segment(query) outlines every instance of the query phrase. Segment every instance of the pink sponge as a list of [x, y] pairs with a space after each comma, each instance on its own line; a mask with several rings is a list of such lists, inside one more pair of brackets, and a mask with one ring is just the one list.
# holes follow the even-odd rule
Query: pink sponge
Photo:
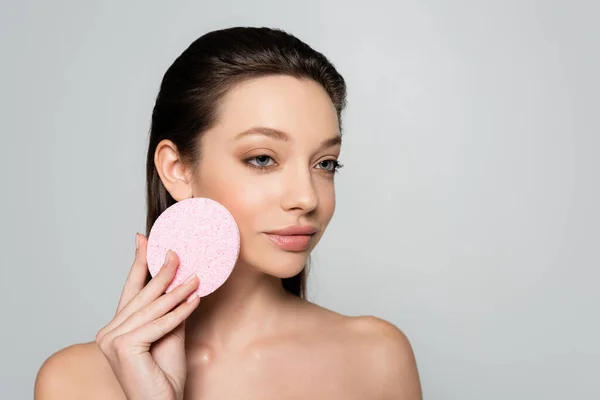
[[148, 267], [152, 277], [156, 275], [162, 267], [167, 252], [170, 248], [179, 256], [180, 264], [176, 273], [166, 292], [170, 292], [194, 273], [199, 277], [200, 282], [197, 294], [201, 297], [208, 295], [221, 286], [230, 275], [238, 258], [240, 247], [240, 237], [238, 227], [233, 217], [225, 207], [216, 201], [206, 198], [192, 198], [177, 202], [165, 210], [157, 219], [152, 227], [148, 237], [147, 259]]

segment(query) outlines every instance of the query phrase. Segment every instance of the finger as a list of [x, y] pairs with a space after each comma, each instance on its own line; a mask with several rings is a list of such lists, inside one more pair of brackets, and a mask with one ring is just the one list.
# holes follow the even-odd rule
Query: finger
[[176, 329], [196, 308], [200, 302], [200, 297], [194, 294], [193, 293], [187, 300], [172, 311], [159, 318], [137, 328], [126, 335], [131, 335], [130, 340], [135, 343], [148, 345], [148, 346]]
[[114, 329], [110, 334], [115, 337], [134, 330], [137, 328], [160, 318], [172, 310], [189, 296], [198, 296], [195, 292], [198, 287], [199, 282], [197, 277], [194, 275], [169, 293], [163, 295], [144, 308], [136, 311], [132, 314], [119, 326]]
[[170, 332], [182, 342], [180, 343], [185, 343], [185, 329], [186, 321], [184, 318], [184, 321], [178, 325], [175, 329]]
[[166, 289], [172, 280], [179, 264], [179, 261], [175, 252], [171, 252], [170, 260], [166, 260], [157, 275], [153, 277], [147, 285], [128, 302], [106, 327], [104, 331], [111, 331], [121, 324], [132, 314], [138, 310], [143, 308], [165, 293]]
[[125, 284], [118, 304], [116, 313], [120, 312], [126, 304], [140, 292], [144, 286], [146, 278], [149, 273], [146, 260], [147, 240], [143, 234], [136, 233], [136, 243], [137, 243], [134, 261]]

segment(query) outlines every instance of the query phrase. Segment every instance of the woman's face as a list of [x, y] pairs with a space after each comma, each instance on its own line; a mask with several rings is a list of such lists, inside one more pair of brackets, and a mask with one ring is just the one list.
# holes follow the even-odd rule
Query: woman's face
[[[335, 206], [334, 177], [340, 150], [340, 135], [337, 114], [330, 98], [321, 86], [312, 80], [281, 76], [270, 76], [249, 80], [230, 90], [219, 109], [218, 124], [204, 134], [201, 143], [201, 155], [193, 191], [194, 197], [207, 197], [220, 202], [231, 212], [239, 227], [241, 240], [240, 261], [273, 276], [284, 278], [296, 275], [306, 263], [308, 255], [320, 239], [334, 212]], [[269, 234], [275, 231], [297, 226], [314, 228], [315, 233], [305, 237]]]

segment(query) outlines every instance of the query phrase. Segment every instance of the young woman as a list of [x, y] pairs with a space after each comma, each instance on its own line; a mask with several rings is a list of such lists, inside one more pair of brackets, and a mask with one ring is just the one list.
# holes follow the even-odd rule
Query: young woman
[[191, 293], [202, 283], [196, 278], [168, 294], [164, 293], [178, 266], [177, 254], [171, 252], [160, 273], [150, 280], [145, 257], [147, 239], [138, 233], [136, 254], [114, 318], [98, 331], [95, 341], [70, 346], [51, 355], [40, 368], [35, 385], [36, 400], [101, 399], [168, 400], [181, 399], [421, 399], [421, 389], [415, 359], [408, 339], [393, 324], [373, 316], [347, 317], [305, 300], [306, 265], [310, 253], [326, 230], [335, 209], [334, 177], [340, 165], [338, 161], [341, 142], [341, 115], [347, 94], [344, 79], [324, 56], [290, 34], [275, 29], [239, 27], [210, 32], [196, 40], [174, 62], [164, 76], [153, 112], [147, 160], [147, 235], [158, 215], [175, 202], [192, 197], [209, 197], [221, 203], [232, 213], [240, 229], [241, 245], [239, 259], [229, 279], [216, 292], [201, 299]]

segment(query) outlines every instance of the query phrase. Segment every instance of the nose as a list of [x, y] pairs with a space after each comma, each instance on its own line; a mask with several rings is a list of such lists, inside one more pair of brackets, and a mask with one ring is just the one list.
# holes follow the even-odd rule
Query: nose
[[286, 211], [298, 210], [304, 214], [309, 213], [317, 208], [319, 202], [319, 198], [312, 175], [306, 168], [299, 168], [290, 174], [286, 174], [283, 194], [281, 204], [283, 209]]

